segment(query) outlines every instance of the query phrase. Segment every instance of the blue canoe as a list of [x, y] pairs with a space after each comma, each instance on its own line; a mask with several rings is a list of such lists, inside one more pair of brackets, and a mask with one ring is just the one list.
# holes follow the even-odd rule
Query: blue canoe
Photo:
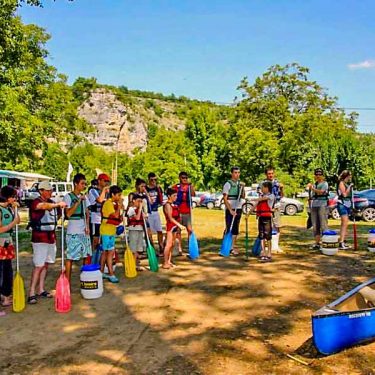
[[343, 349], [375, 339], [375, 278], [361, 284], [335, 301], [321, 308], [312, 315], [312, 320], [313, 340], [315, 345], [319, 352], [325, 355], [329, 355], [337, 352]]

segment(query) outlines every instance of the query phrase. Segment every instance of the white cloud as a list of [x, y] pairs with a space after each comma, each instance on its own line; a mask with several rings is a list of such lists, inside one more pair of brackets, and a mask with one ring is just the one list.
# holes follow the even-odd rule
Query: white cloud
[[366, 60], [358, 63], [348, 64], [348, 68], [352, 70], [359, 69], [375, 69], [375, 60]]

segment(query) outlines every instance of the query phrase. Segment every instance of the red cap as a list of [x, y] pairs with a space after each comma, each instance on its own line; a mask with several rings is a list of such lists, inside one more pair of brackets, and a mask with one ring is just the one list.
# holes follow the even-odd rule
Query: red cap
[[98, 175], [97, 179], [99, 180], [110, 181], [110, 177], [106, 174], [104, 173], [102, 173]]

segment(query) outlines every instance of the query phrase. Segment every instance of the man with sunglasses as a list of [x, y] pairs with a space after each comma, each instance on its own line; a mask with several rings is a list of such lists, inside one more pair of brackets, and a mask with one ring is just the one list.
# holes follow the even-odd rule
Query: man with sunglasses
[[[180, 183], [173, 186], [172, 189], [176, 190], [177, 194], [177, 198], [175, 202], [179, 207], [181, 218], [181, 224], [186, 227], [188, 234], [188, 241], [192, 232], [191, 217], [191, 197], [195, 196], [195, 191], [194, 187], [189, 180], [187, 172], [180, 172], [179, 177]], [[177, 236], [179, 243], [179, 252], [182, 256], [181, 237], [180, 232]]]
[[159, 254], [163, 255], [164, 250], [163, 245], [163, 238], [162, 227], [159, 213], [158, 209], [163, 203], [163, 192], [161, 188], [157, 183], [157, 177], [155, 173], [152, 172], [148, 174], [148, 184], [146, 188], [149, 198], [151, 211], [149, 214], [148, 219], [150, 227], [152, 233], [157, 233], [158, 242], [159, 248]]
[[319, 251], [320, 247], [321, 234], [326, 230], [328, 225], [327, 212], [329, 189], [328, 183], [324, 179], [324, 174], [322, 168], [317, 168], [314, 172], [315, 184], [309, 183], [306, 188], [310, 191], [310, 196], [312, 197], [311, 210], [311, 218], [313, 226], [313, 230], [315, 239], [315, 243], [311, 248]]

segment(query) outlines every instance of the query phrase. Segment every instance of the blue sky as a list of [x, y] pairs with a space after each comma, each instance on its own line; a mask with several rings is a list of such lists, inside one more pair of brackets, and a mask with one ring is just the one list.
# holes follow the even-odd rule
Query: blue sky
[[[19, 12], [25, 23], [35, 23], [45, 28], [52, 37], [48, 45], [51, 63], [68, 76], [71, 83], [78, 76], [94, 76], [102, 83], [128, 86], [129, 88], [147, 90], [221, 102], [231, 102], [238, 93], [235, 88], [243, 77], [248, 76], [250, 83], [271, 65], [297, 62], [310, 68], [312, 78], [328, 89], [330, 95], [338, 97], [340, 106], [346, 107], [375, 108], [375, 1], [371, 0], [301, 0], [200, 0], [77, 0], [70, 2], [63, 0], [52, 1], [48, 0], [42, 9], [23, 6]], [[375, 111], [358, 111], [360, 115], [360, 131], [375, 131]]]

